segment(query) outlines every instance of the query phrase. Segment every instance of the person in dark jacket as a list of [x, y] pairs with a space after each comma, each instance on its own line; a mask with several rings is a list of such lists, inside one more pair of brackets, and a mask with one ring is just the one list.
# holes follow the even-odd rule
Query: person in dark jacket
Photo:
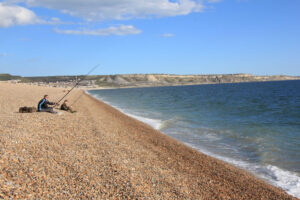
[[38, 106], [38, 112], [43, 112], [58, 113], [54, 111], [53, 108], [54, 107], [50, 107], [47, 105], [55, 105], [57, 104], [53, 102], [49, 102], [48, 99], [48, 95], [44, 95], [44, 98], [39, 101]]
[[63, 104], [61, 106], [61, 110], [68, 111], [68, 112], [75, 113], [76, 111], [75, 112], [69, 104], [68, 101], [69, 100], [65, 100]]

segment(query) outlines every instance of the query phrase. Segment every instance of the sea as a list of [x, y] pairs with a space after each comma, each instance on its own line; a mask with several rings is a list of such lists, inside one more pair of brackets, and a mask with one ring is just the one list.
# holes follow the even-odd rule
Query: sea
[[281, 188], [293, 196], [300, 198], [300, 81], [279, 81], [275, 82], [265, 82], [221, 84], [185, 86], [159, 87], [93, 90], [87, 92], [93, 96], [107, 103], [128, 115], [148, 124], [164, 133], [201, 152], [234, 165], [247, 171], [277, 187]]

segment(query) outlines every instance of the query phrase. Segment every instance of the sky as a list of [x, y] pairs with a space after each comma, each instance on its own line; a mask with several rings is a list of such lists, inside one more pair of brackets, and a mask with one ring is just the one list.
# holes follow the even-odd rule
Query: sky
[[300, 75], [300, 0], [295, 0], [0, 0], [0, 73], [9, 73], [14, 75], [29, 76], [75, 75], [85, 74], [96, 65], [101, 65], [93, 74], [138, 74], [142, 73], [185, 74], [219, 74], [250, 73], [256, 75]]

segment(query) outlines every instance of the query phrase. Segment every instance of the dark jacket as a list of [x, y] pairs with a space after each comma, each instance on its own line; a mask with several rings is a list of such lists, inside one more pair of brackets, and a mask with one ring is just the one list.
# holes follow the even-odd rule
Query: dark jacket
[[65, 110], [66, 111], [70, 110], [70, 107], [68, 106], [64, 103], [61, 105], [61, 110]]
[[49, 105], [53, 105], [56, 103], [50, 102], [46, 99], [44, 97], [43, 99], [39, 101], [38, 106], [38, 111], [43, 111], [41, 110], [49, 108], [48, 104]]

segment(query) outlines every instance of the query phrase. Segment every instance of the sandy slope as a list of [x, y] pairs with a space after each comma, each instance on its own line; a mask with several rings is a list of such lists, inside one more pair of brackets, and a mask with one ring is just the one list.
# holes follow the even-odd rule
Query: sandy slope
[[[79, 111], [75, 115], [65, 112], [61, 115], [42, 113], [23, 114], [17, 113], [19, 107], [25, 105], [34, 107], [44, 94], [48, 94], [52, 100], [56, 100], [64, 94], [62, 89], [0, 83], [0, 199], [8, 197], [26, 199], [117, 199], [295, 199], [283, 191], [263, 182], [243, 171], [223, 162], [200, 153], [155, 130], [148, 126], [119, 112], [113, 108], [84, 94], [74, 107]], [[82, 91], [75, 91], [68, 99], [72, 101], [78, 97]]]

